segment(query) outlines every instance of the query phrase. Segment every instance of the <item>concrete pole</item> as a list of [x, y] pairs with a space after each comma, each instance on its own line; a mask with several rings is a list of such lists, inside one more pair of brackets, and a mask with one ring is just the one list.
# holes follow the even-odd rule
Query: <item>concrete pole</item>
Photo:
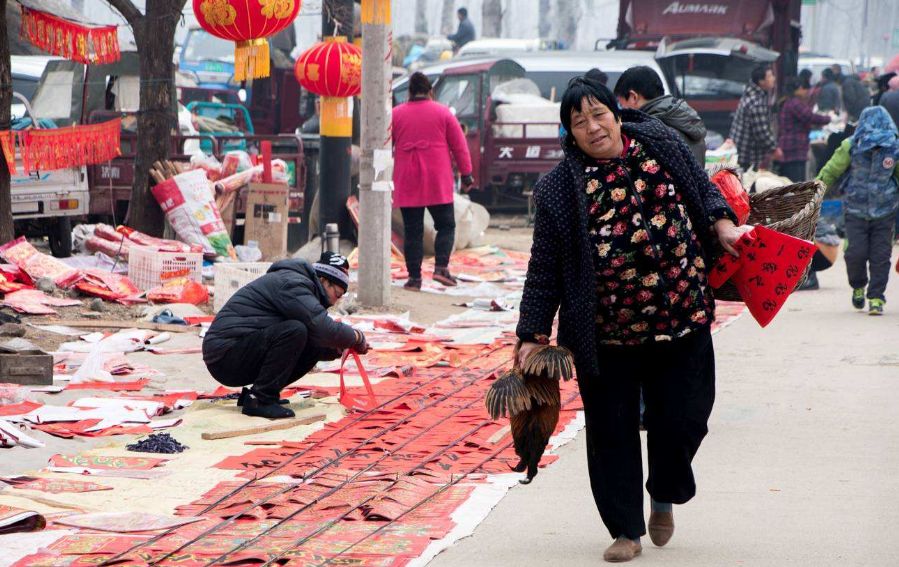
[[362, 0], [362, 39], [363, 43], [360, 190], [359, 269], [359, 300], [364, 306], [380, 307], [390, 304], [390, 288], [392, 172], [391, 123], [392, 119], [391, 96], [391, 0]]

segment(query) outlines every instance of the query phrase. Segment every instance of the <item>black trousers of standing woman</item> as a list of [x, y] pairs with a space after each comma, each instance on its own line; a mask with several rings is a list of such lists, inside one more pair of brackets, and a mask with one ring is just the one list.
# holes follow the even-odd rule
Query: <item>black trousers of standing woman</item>
[[639, 429], [639, 398], [642, 384], [645, 405], [644, 424], [647, 431], [648, 477], [646, 488], [653, 499], [659, 502], [683, 504], [695, 496], [696, 486], [691, 466], [692, 460], [708, 430], [707, 425], [715, 397], [714, 355], [710, 330], [707, 326], [680, 339], [637, 346], [599, 346], [600, 375], [578, 380], [585, 413], [588, 468], [592, 492], [603, 522], [614, 539], [622, 535], [635, 540], [646, 533], [643, 502], [641, 439]]
[[454, 203], [423, 207], [400, 207], [404, 224], [404, 254], [409, 278], [421, 279], [421, 266], [423, 258], [423, 246], [424, 212], [426, 207], [433, 218], [436, 232], [435, 247], [435, 267], [444, 268], [448, 266], [454, 243], [455, 229]]

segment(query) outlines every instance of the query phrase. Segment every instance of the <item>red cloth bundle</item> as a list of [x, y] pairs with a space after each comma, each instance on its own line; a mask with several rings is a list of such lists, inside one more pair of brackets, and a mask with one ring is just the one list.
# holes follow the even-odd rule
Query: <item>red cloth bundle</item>
[[209, 299], [209, 292], [205, 285], [193, 281], [187, 280], [182, 283], [168, 283], [150, 290], [147, 293], [147, 299], [155, 303], [189, 303], [195, 305], [207, 303]]
[[753, 316], [763, 328], [773, 319], [797, 284], [811, 261], [815, 248], [815, 244], [757, 225], [753, 230], [744, 234], [734, 246], [740, 254], [739, 259], [727, 253], [717, 263], [709, 276], [709, 284], [716, 289], [731, 279]]

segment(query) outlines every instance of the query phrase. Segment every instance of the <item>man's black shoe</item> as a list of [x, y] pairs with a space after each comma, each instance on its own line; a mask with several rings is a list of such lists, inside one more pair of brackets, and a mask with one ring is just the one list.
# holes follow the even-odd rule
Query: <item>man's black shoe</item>
[[[240, 394], [237, 400], [237, 406], [242, 407], [246, 400], [246, 398], [250, 391], [249, 388], [243, 387]], [[284, 398], [278, 400], [278, 404], [287, 405], [291, 402], [287, 399], [282, 399]]]
[[267, 403], [257, 398], [253, 395], [249, 393], [244, 401], [242, 408], [243, 415], [262, 417], [270, 419], [278, 419], [291, 418], [295, 416], [294, 411], [289, 408], [284, 407], [276, 403]]

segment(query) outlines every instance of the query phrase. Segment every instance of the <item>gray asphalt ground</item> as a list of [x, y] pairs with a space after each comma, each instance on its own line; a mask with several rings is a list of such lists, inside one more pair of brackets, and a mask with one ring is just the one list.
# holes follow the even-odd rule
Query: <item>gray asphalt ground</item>
[[[761, 329], [748, 313], [716, 336], [718, 394], [707, 437], [693, 463], [700, 491], [689, 504], [675, 507], [676, 534], [665, 548], [655, 548], [645, 536], [642, 554], [631, 565], [710, 567], [735, 566], [899, 566], [896, 532], [899, 527], [899, 276], [891, 272], [886, 316], [875, 318], [852, 310], [844, 267], [841, 263], [820, 274], [821, 290], [794, 294], [769, 328]], [[430, 562], [431, 567], [523, 567], [549, 565], [570, 567], [603, 565], [602, 552], [611, 541], [600, 520], [589, 490], [585, 458], [584, 432], [560, 450], [561, 460], [541, 472], [531, 485], [514, 487], [470, 537], [459, 542]]]

